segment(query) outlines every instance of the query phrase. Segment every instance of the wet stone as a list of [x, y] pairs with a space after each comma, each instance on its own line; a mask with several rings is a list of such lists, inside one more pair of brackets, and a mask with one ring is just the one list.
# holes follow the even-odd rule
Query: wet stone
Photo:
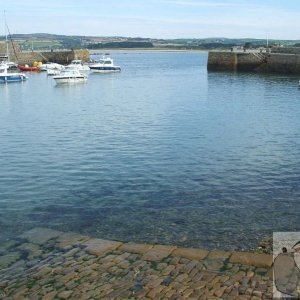
[[216, 271], [222, 269], [224, 266], [223, 259], [206, 259], [204, 262], [204, 266], [209, 270], [214, 270]]
[[193, 289], [188, 289], [190, 288], [186, 289], [187, 290], [183, 291], [183, 295], [186, 299], [190, 298], [190, 295], [194, 292]]
[[[56, 246], [62, 248], [64, 248], [69, 247], [74, 245], [81, 244], [86, 241], [89, 240], [89, 237], [75, 233], [71, 232], [69, 233], [64, 233], [59, 236], [56, 240]], [[71, 247], [71, 248], [69, 250], [73, 248]]]
[[173, 282], [173, 279], [169, 277], [166, 278], [165, 277], [161, 283], [161, 285], [168, 286]]
[[73, 248], [71, 249], [62, 255], [65, 257], [70, 258], [68, 259], [73, 259], [73, 258], [78, 251], [79, 253], [80, 249], [78, 248]]
[[177, 249], [173, 251], [172, 256], [175, 256], [187, 258], [191, 260], [201, 260], [205, 258], [209, 253], [208, 251], [199, 249], [189, 248], [177, 248]]
[[168, 266], [164, 269], [162, 271], [162, 275], [169, 275], [175, 268], [175, 266], [174, 265], [170, 265]]
[[60, 234], [61, 236], [62, 232], [46, 228], [34, 228], [20, 235], [20, 238], [25, 239], [34, 244], [36, 244], [40, 245], [44, 244], [48, 241], [54, 238], [57, 238]]
[[188, 278], [188, 275], [186, 274], [182, 274], [178, 276], [177, 276], [175, 280], [178, 282], [181, 282]]
[[120, 248], [121, 251], [134, 253], [143, 254], [145, 253], [152, 248], [153, 248], [153, 245], [149, 244], [140, 244], [128, 243], [124, 243]]
[[87, 252], [94, 255], [101, 256], [105, 254], [106, 252], [115, 250], [121, 246], [123, 244], [119, 242], [118, 242], [100, 239], [91, 239], [86, 242], [82, 244], [86, 246], [87, 246], [86, 249]]
[[261, 293], [263, 292], [255, 290], [254, 292], [253, 290], [253, 296], [255, 296], [261, 298], [263, 294]]
[[170, 246], [165, 246], [157, 245], [155, 246], [149, 250], [143, 255], [143, 259], [149, 261], [159, 261], [166, 257], [167, 257], [173, 252], [176, 247]]
[[259, 268], [264, 268], [268, 267], [268, 268], [272, 266], [273, 260], [272, 255], [264, 254], [251, 253], [243, 252], [234, 252], [230, 258], [230, 262], [233, 263], [237, 263], [245, 265], [255, 266]]
[[224, 261], [225, 260], [229, 258], [232, 254], [232, 252], [223, 251], [219, 251], [215, 250], [216, 251], [210, 251], [208, 257], [208, 258], [215, 259], [219, 259]]
[[32, 259], [38, 257], [42, 254], [42, 250], [41, 250], [40, 246], [39, 246], [35, 244], [30, 243], [26, 243], [17, 248], [19, 249], [27, 252], [28, 254], [27, 258], [30, 259]]
[[182, 257], [181, 257], [179, 262], [181, 263], [179, 264], [187, 264], [191, 261], [189, 259]]
[[193, 260], [191, 261], [187, 261], [186, 265], [181, 269], [181, 273], [182, 272], [189, 274], [192, 270], [193, 268], [197, 266], [198, 262], [199, 261]]
[[9, 240], [7, 241], [6, 241], [0, 244], [0, 255], [3, 254], [7, 253], [8, 250], [14, 247], [16, 247], [17, 244], [18, 246], [18, 242], [14, 240]]
[[129, 289], [133, 292], [136, 293], [143, 289], [144, 287], [144, 285], [140, 282], [136, 282], [132, 288]]
[[19, 252], [13, 252], [2, 256], [0, 256], [0, 268], [6, 268], [21, 258], [19, 257], [21, 256]]
[[249, 278], [251, 278], [256, 274], [252, 271], [248, 271], [246, 276]]
[[258, 286], [258, 290], [262, 291], [264, 291], [262, 292], [267, 291], [267, 285], [265, 284], [259, 284]]
[[217, 289], [214, 293], [214, 295], [218, 297], [219, 298], [221, 298], [223, 295], [226, 289], [226, 287], [221, 287]]
[[64, 299], [68, 299], [71, 295], [73, 292], [71, 291], [62, 291], [64, 292], [60, 292], [58, 295], [59, 298]]
[[[198, 249], [175, 248], [171, 246], [149, 245], [140, 247], [130, 244], [132, 252], [139, 248], [140, 253], [131, 252], [121, 243], [97, 239], [86, 240], [81, 245], [77, 238], [68, 240], [71, 244], [66, 243], [64, 248], [57, 247], [59, 239], [62, 242], [67, 240], [67, 233], [61, 238], [62, 234], [49, 240], [45, 244], [40, 245], [29, 242], [16, 246], [30, 254], [30, 249], [35, 250], [41, 249], [42, 255], [37, 258], [32, 258], [27, 262], [19, 263], [20, 259], [7, 269], [0, 271], [0, 293], [5, 289], [10, 293], [8, 299], [37, 299], [42, 300], [77, 299], [170, 299], [178, 300], [193, 299], [268, 299], [272, 292], [272, 283], [268, 276], [262, 276], [262, 271], [257, 273], [257, 269], [262, 268], [269, 272], [270, 268], [264, 267], [253, 267], [239, 263], [227, 263], [235, 253], [220, 251], [209, 251]], [[96, 251], [90, 254], [86, 250], [91, 248]], [[77, 239], [76, 245], [72, 243]], [[290, 278], [290, 283], [294, 280]]]
[[151, 299], [157, 299], [156, 295], [157, 297], [163, 289], [163, 287], [161, 286], [157, 286], [151, 290], [147, 295], [147, 297], [149, 297]]
[[161, 271], [165, 269], [168, 265], [165, 263], [159, 263], [156, 268], [156, 269]]

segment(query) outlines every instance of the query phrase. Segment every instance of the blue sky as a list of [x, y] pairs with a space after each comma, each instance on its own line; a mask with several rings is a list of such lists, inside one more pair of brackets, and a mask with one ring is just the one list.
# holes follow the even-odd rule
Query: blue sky
[[[300, 39], [300, 0], [253, 0], [249, 1], [241, 0], [137, 0], [88, 0], [84, 1], [72, 0], [0, 0], [0, 7], [6, 10], [7, 22], [12, 33], [33, 33], [40, 32], [62, 34], [106, 36], [121, 36], [163, 38], [194, 38], [217, 37], [240, 38], [250, 37], [255, 38], [264, 38], [268, 35], [272, 39]], [[0, 34], [4, 34], [4, 27], [2, 31], [0, 26]], [[0, 20], [4, 18], [1, 14]]]

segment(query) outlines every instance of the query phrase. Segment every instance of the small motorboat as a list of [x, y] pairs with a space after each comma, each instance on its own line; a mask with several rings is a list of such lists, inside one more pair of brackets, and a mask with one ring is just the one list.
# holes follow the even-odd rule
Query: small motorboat
[[59, 75], [61, 72], [61, 70], [57, 69], [49, 69], [48, 68], [47, 73], [48, 76], [52, 76]]
[[98, 62], [94, 64], [92, 64], [88, 67], [94, 72], [104, 73], [115, 72], [120, 72], [121, 70], [122, 69], [118, 66], [115, 66], [113, 61], [114, 60], [109, 57], [107, 57], [103, 56], [101, 60]]
[[8, 70], [17, 70], [18, 69], [18, 65], [16, 63], [9, 61], [3, 61], [3, 63], [4, 63], [8, 66]]
[[83, 60], [72, 60], [70, 65], [69, 63], [69, 65], [65, 67], [65, 69], [72, 70], [77, 70], [81, 72], [89, 72], [90, 70], [89, 66], [84, 64], [82, 61]]
[[40, 68], [41, 71], [56, 70], [63, 70], [65, 67], [63, 65], [56, 63], [51, 62], [47, 62], [47, 63], [41, 65]]
[[74, 70], [68, 69], [61, 71], [61, 73], [60, 74], [53, 77], [57, 84], [65, 84], [82, 83], [87, 81], [88, 77], [86, 74], [83, 74], [78, 71], [79, 70], [72, 69]]
[[30, 66], [26, 64], [27, 65], [18, 65], [18, 69], [21, 71], [26, 71], [35, 72], [40, 71], [40, 68], [37, 66]]
[[0, 67], [0, 83], [20, 82], [22, 82], [28, 79], [27, 78], [24, 74], [20, 73], [11, 73], [7, 71], [9, 68], [9, 66], [5, 64], [1, 64]]

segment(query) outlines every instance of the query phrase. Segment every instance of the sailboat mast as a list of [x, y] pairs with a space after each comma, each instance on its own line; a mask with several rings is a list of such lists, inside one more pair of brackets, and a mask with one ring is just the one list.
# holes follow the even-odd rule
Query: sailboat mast
[[5, 33], [6, 49], [6, 54], [8, 63], [10, 60], [9, 50], [8, 35], [7, 29], [8, 27], [7, 28], [6, 14], [4, 9], [4, 19]]

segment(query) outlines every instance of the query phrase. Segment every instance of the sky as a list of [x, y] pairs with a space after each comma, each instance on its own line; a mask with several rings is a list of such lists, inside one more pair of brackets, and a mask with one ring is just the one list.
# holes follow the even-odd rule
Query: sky
[[[45, 33], [92, 36], [116, 36], [162, 38], [201, 38], [214, 37], [241, 38], [300, 39], [300, 0], [294, 0], [205, 0], [83, 0], [0, 0], [0, 8], [6, 11], [6, 19], [11, 33]], [[0, 35], [5, 34], [4, 25], [2, 31], [0, 23]], [[1, 14], [0, 21], [4, 20], [3, 12]]]

